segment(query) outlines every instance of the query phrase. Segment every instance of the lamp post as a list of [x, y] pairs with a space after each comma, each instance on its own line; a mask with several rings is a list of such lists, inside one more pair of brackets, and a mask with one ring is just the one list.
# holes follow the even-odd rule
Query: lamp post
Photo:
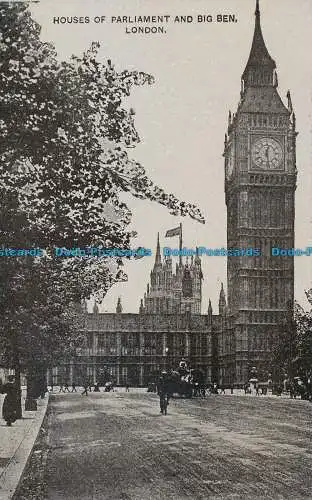
[[169, 368], [168, 367], [168, 361], [169, 349], [167, 346], [165, 349], [166, 358], [165, 361], [165, 368], [167, 372]]

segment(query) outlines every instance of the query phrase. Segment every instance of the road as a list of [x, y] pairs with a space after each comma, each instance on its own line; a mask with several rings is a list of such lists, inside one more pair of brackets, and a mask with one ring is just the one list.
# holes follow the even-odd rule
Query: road
[[311, 436], [312, 404], [308, 402], [270, 397], [238, 396], [222, 395], [190, 400], [176, 399], [170, 402], [167, 417], [159, 413], [157, 395], [140, 392], [116, 392], [110, 393], [91, 394], [87, 397], [76, 394], [55, 395], [51, 397], [47, 434], [50, 449], [47, 460], [45, 474], [47, 500], [86, 500], [97, 499], [118, 500], [215, 499], [291, 499], [312, 498], [312, 441]]

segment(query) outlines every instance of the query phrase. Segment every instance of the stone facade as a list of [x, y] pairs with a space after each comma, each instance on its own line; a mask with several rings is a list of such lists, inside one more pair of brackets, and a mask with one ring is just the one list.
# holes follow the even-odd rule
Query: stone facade
[[116, 313], [100, 313], [97, 306], [93, 308], [93, 313], [82, 312], [85, 324], [84, 330], [86, 337], [85, 346], [78, 351], [76, 359], [69, 363], [65, 363], [50, 371], [48, 377], [48, 383], [56, 385], [67, 382], [81, 384], [88, 379], [91, 383], [104, 382], [108, 378], [113, 378], [117, 385], [123, 385], [127, 383], [134, 385], [145, 386], [150, 381], [163, 369], [176, 368], [183, 357], [186, 359], [191, 367], [200, 369], [204, 372], [207, 382], [218, 380], [218, 339], [222, 337], [222, 332], [227, 324], [226, 307], [224, 292], [222, 286], [220, 294], [220, 315], [213, 315], [210, 302], [207, 314], [192, 314], [189, 310], [182, 314], [149, 314], [142, 311], [138, 314], [128, 314], [122, 313], [122, 305], [119, 298], [116, 309]]
[[193, 314], [201, 314], [202, 290], [202, 278], [201, 259], [197, 256], [191, 257], [190, 262], [186, 258], [186, 264], [181, 257], [175, 267], [175, 274], [173, 271], [172, 257], [166, 257], [162, 260], [160, 249], [159, 235], [158, 233], [155, 262], [154, 266], [150, 274], [150, 284], [147, 285], [147, 290], [141, 302], [140, 309], [140, 314], [183, 314], [189, 311]]
[[[86, 347], [80, 350], [78, 360], [72, 367], [66, 366], [61, 376], [68, 380], [74, 379], [78, 384], [87, 378], [93, 382], [101, 380], [103, 371], [108, 372], [118, 385], [130, 384], [144, 386], [164, 369], [172, 367], [176, 368], [182, 357], [187, 358], [192, 365], [203, 369], [209, 379], [211, 375], [211, 327], [208, 323], [208, 316], [192, 315], [104, 314], [97, 314], [91, 313], [86, 318], [86, 330], [87, 340]], [[61, 372], [59, 367], [59, 377]]]

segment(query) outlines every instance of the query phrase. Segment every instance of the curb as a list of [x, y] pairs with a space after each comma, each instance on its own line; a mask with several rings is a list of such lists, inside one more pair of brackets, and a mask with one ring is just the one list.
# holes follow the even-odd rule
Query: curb
[[44, 400], [38, 400], [44, 402], [44, 404], [38, 404], [38, 408], [36, 412], [27, 412], [27, 414], [35, 414], [33, 419], [31, 418], [26, 431], [23, 437], [13, 455], [10, 459], [0, 478], [0, 500], [11, 500], [20, 482], [23, 473], [33, 448], [47, 410], [49, 400], [49, 396], [48, 394]]

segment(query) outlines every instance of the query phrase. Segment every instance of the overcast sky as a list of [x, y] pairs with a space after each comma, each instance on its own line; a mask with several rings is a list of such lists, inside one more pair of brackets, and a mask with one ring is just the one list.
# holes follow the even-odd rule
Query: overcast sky
[[[178, 245], [177, 238], [164, 239], [165, 231], [183, 222], [184, 245], [193, 248], [197, 246], [219, 247], [226, 246], [226, 214], [224, 192], [224, 178], [223, 145], [229, 109], [236, 112], [240, 89], [240, 79], [248, 58], [254, 29], [255, 0], [147, 0], [52, 0], [43, 0], [32, 6], [33, 17], [42, 25], [42, 39], [53, 42], [61, 59], [67, 59], [73, 54], [79, 55], [94, 41], [101, 42], [100, 59], [111, 59], [117, 69], [135, 69], [155, 75], [155, 85], [135, 89], [129, 103], [136, 111], [136, 124], [142, 143], [128, 154], [144, 165], [151, 178], [159, 185], [183, 199], [198, 204], [207, 220], [205, 226], [187, 219], [170, 216], [165, 208], [146, 201], [132, 200], [128, 202], [133, 212], [133, 227], [140, 234], [132, 246], [142, 245], [155, 251], [157, 230], [161, 232], [161, 244], [174, 247]], [[312, 101], [311, 97], [312, 81], [311, 48], [312, 1], [305, 0], [260, 0], [263, 33], [269, 52], [276, 62], [279, 80], [279, 91], [284, 101], [287, 90], [291, 90], [299, 134], [297, 145], [298, 185], [296, 196], [296, 247], [312, 246], [311, 229]], [[126, 264], [125, 268], [129, 275], [129, 281], [115, 286], [107, 295], [101, 307], [101, 311], [114, 311], [118, 296], [121, 296], [124, 312], [137, 312], [140, 298], [144, 294], [153, 262], [153, 256]], [[215, 313], [221, 281], [226, 284], [226, 257], [203, 257], [203, 313], [207, 308], [210, 296]], [[110, 16], [125, 15], [165, 15], [171, 15], [166, 34], [125, 34], [125, 24], [109, 23]], [[296, 257], [296, 298], [304, 302], [304, 289], [312, 285], [312, 257]], [[236, 14], [238, 23], [197, 23], [181, 24], [171, 22], [175, 15], [192, 15], [195, 21], [198, 14], [220, 14]], [[74, 16], [106, 16], [107, 22], [100, 24], [53, 24], [53, 17]]]

